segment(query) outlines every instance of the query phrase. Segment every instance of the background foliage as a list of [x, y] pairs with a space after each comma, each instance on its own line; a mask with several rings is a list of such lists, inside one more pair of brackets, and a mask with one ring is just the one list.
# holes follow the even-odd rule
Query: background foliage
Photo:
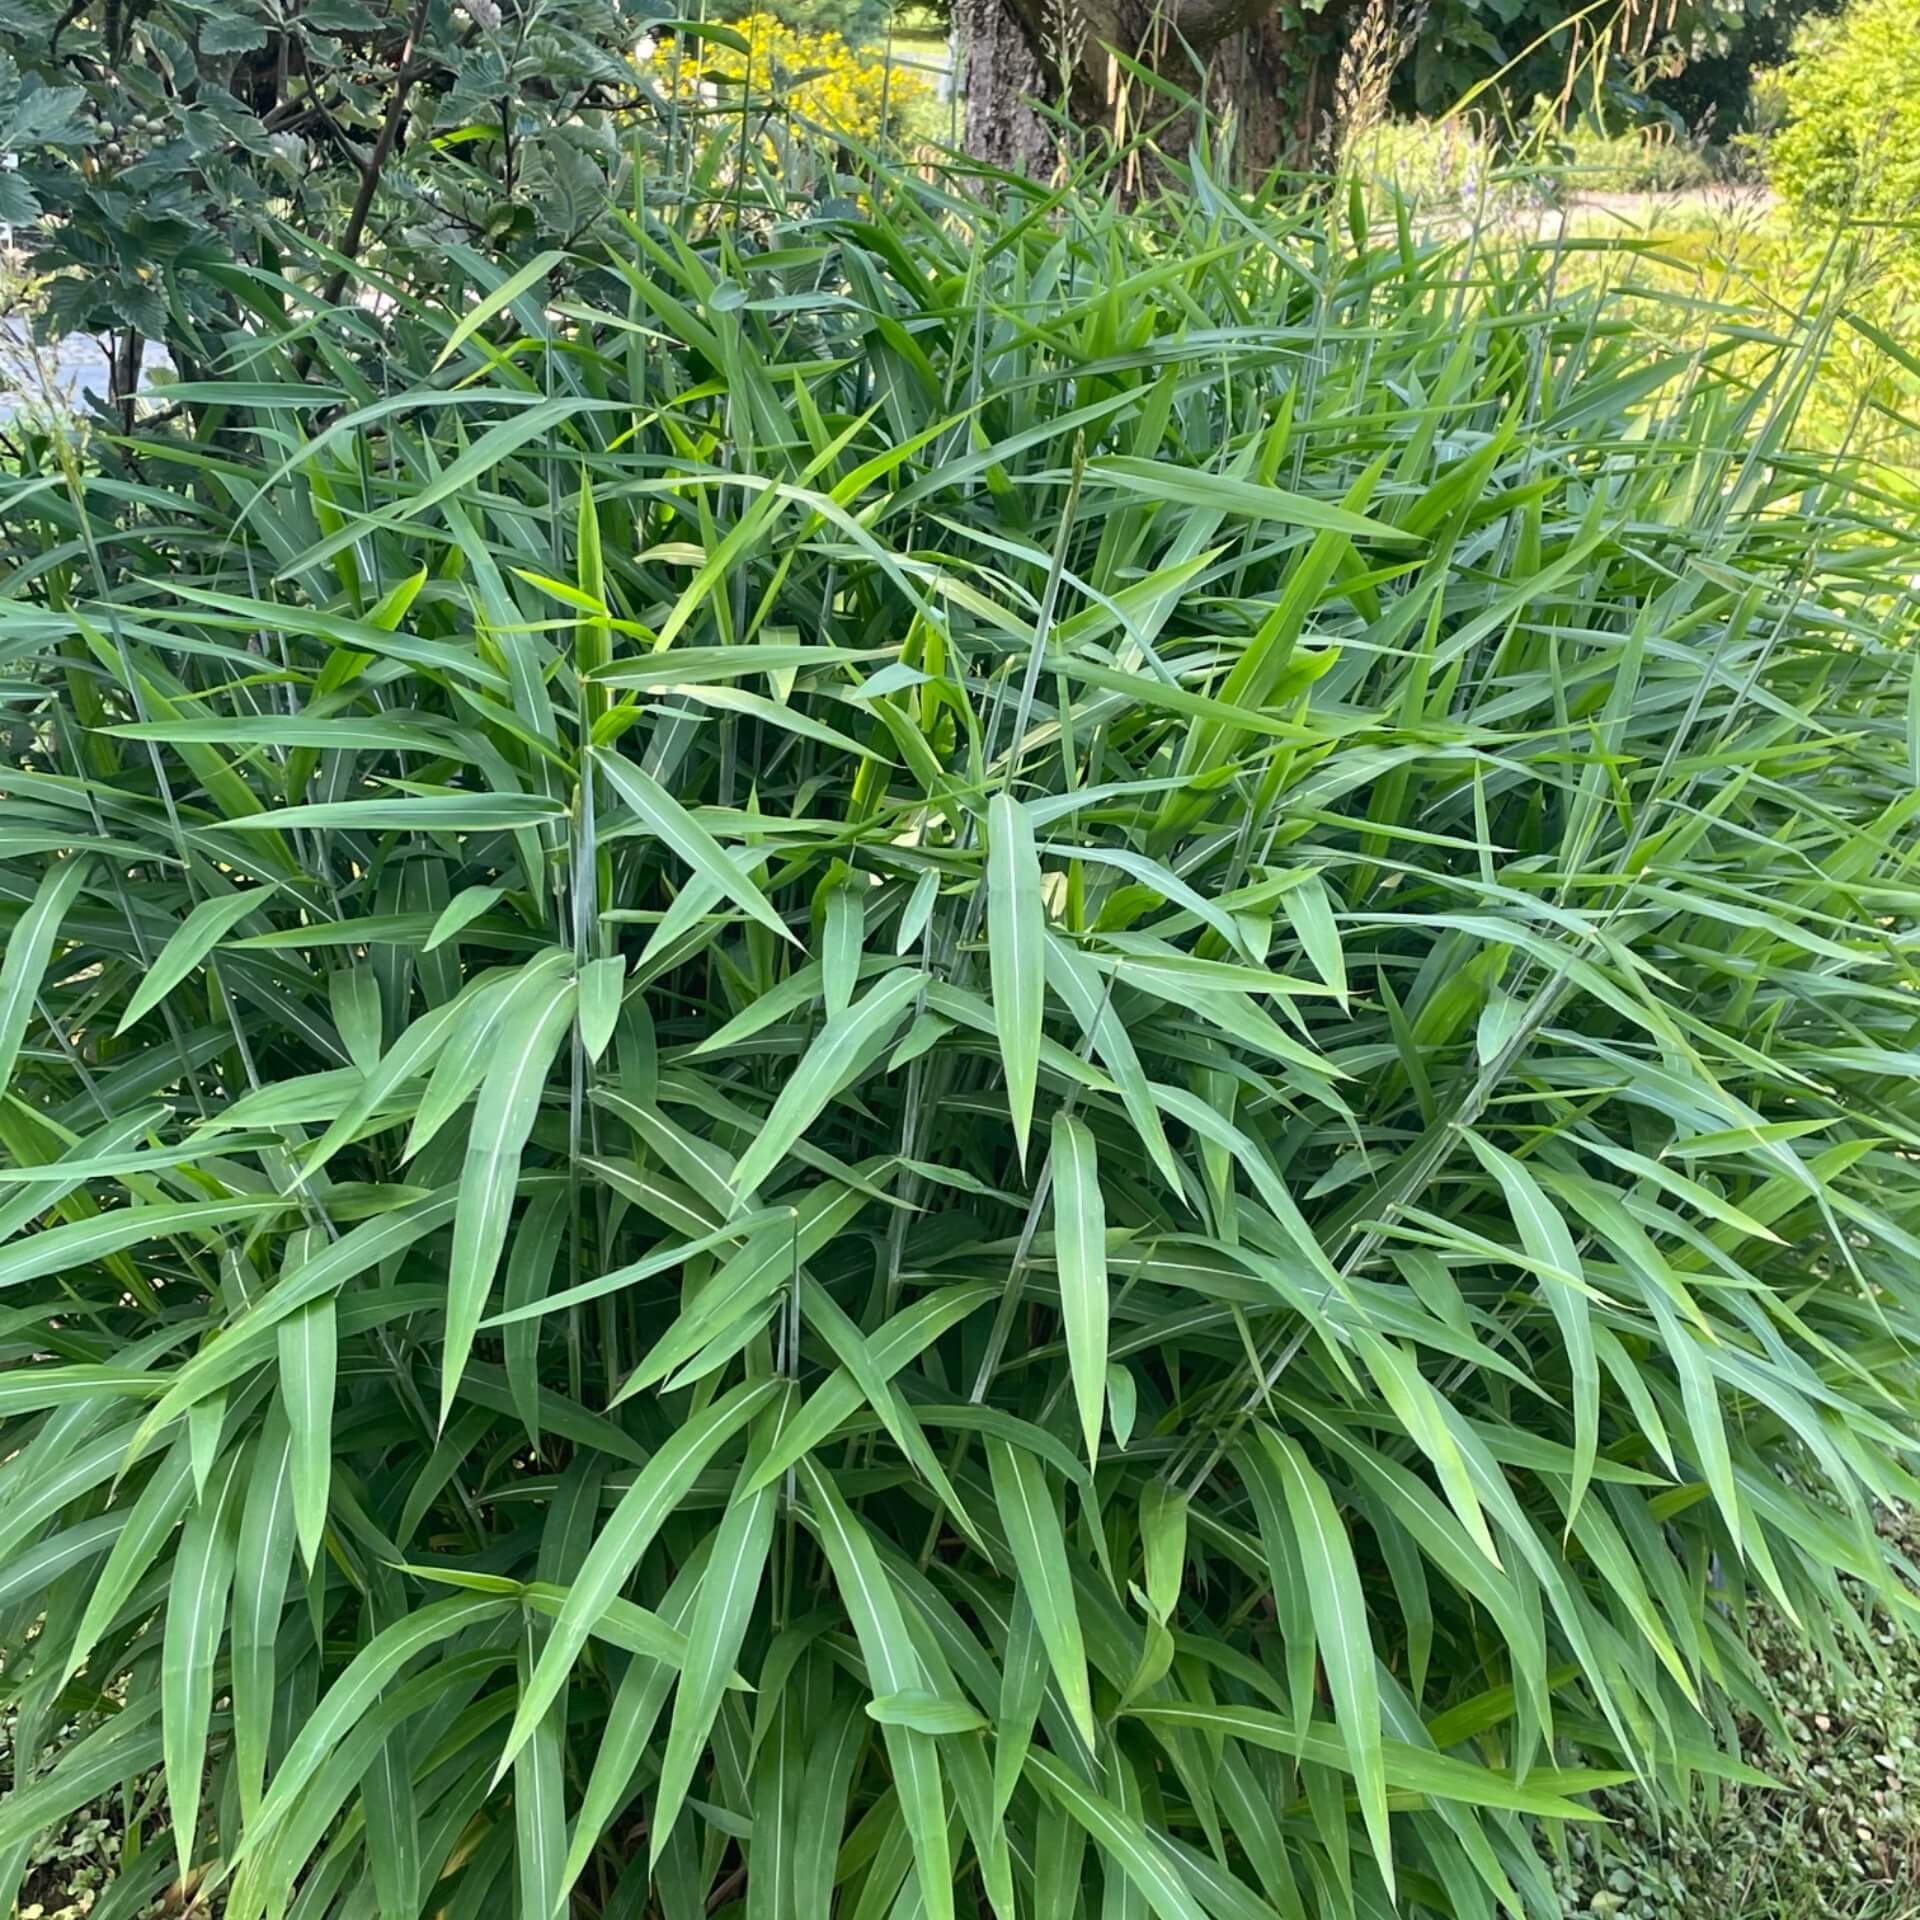
[[[673, 129], [684, 119], [730, 115], [744, 138], [757, 121], [772, 155], [810, 123], [865, 142], [908, 146], [949, 135], [952, 115], [933, 110], [929, 71], [890, 52], [946, 57], [924, 29], [945, 24], [938, 10], [792, 5], [674, 34], [658, 0], [421, 1], [411, 9], [335, 0], [289, 9], [254, 1], [3, 0], [0, 4], [0, 214], [34, 275], [33, 323], [43, 333], [120, 331], [119, 390], [131, 387], [143, 341], [159, 343], [190, 376], [206, 373], [257, 324], [277, 271], [326, 296], [301, 317], [377, 344], [377, 335], [338, 303], [343, 259], [367, 259], [369, 300], [477, 270], [466, 253], [594, 253], [619, 231], [609, 213], [648, 191], [684, 192]], [[1568, 13], [1544, 0], [1453, 0], [1415, 12], [1372, 1], [1290, 11], [1277, 29], [1304, 94], [1293, 114], [1319, 153], [1352, 115], [1344, 60], [1369, 32], [1396, 51], [1377, 81], [1401, 109], [1442, 115], [1468, 97], [1477, 129], [1508, 155], [1566, 149], [1589, 190], [1693, 187], [1755, 119], [1749, 84], [1808, 11], [1798, 0], [1715, 0], [1658, 13], [1625, 5]], [[1866, 0], [1855, 24], [1815, 24], [1785, 86], [1767, 85], [1768, 110], [1796, 116], [1776, 177], [1794, 205], [1828, 218], [1859, 173], [1882, 216], [1908, 205], [1895, 103], [1913, 93], [1899, 56], [1914, 23], [1905, 0]], [[1457, 154], [1415, 157], [1427, 135], [1377, 129], [1404, 149], [1391, 166], [1420, 202], [1459, 171]], [[746, 86], [746, 41], [781, 49]], [[1595, 147], [1601, 128], [1622, 147], [1609, 158]]]
[[1587, 9], [1568, 7], [1559, 0], [1432, 0], [1420, 13], [1416, 52], [1396, 87], [1401, 105], [1416, 112], [1445, 113], [1460, 99], [1496, 77], [1511, 118], [1522, 121], [1533, 101], [1571, 99], [1583, 109], [1599, 98], [1655, 116], [1670, 114], [1687, 130], [1707, 128], [1726, 138], [1745, 123], [1750, 72], [1781, 57], [1794, 25], [1811, 10], [1807, 0], [1685, 0], [1678, 6], [1608, 5]]
[[586, 237], [614, 196], [631, 193], [631, 115], [657, 100], [625, 55], [637, 22], [610, 0], [450, 9], [445, 0], [425, 0], [408, 15], [350, 0], [320, 0], [286, 11], [241, 0], [65, 7], [56, 0], [8, 0], [0, 13], [0, 149], [18, 163], [0, 174], [0, 220], [13, 225], [44, 282], [42, 324], [51, 331], [129, 327], [165, 346], [188, 371], [213, 366], [236, 331], [257, 321], [275, 269], [288, 258], [325, 280], [351, 233], [353, 207], [371, 170], [381, 190], [370, 244], [406, 237], [415, 273], [446, 248], [547, 245]]
[[1769, 150], [1770, 177], [1796, 211], [1807, 216], [1874, 218], [1911, 223], [1920, 217], [1920, 13], [1900, 0], [1854, 0], [1839, 16], [1811, 24], [1795, 43], [1793, 55], [1777, 77], [1786, 121]]
[[1765, 123], [1765, 76], [1785, 60], [1801, 24], [1837, 12], [1842, 0], [1792, 0], [1746, 16], [1739, 31], [1711, 36], [1685, 49], [1685, 60], [1670, 56], [1647, 82], [1648, 93], [1661, 110], [1677, 118], [1680, 128], [1725, 144]]

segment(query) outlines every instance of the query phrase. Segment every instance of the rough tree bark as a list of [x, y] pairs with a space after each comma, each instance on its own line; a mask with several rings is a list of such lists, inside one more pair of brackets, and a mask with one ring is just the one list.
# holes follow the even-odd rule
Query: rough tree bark
[[1191, 94], [1205, 68], [1208, 104], [1232, 124], [1236, 171], [1247, 178], [1280, 163], [1303, 164], [1313, 137], [1313, 76], [1300, 48], [1280, 25], [1272, 0], [954, 0], [968, 149], [986, 163], [1045, 179], [1058, 163], [1059, 129], [1029, 103], [1043, 101], [1082, 127], [1133, 135], [1142, 120], [1164, 120], [1168, 104], [1136, 81], [1130, 84], [1105, 49], [1115, 47]]

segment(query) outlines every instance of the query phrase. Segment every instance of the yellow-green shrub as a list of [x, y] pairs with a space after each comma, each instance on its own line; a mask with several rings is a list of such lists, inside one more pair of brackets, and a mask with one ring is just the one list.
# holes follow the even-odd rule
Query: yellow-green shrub
[[1798, 213], [1829, 217], [1846, 214], [1884, 219], [1910, 219], [1920, 212], [1920, 0], [1857, 0], [1837, 17], [1809, 22], [1779, 78], [1787, 122], [1770, 147], [1769, 170], [1774, 186]]
[[933, 86], [920, 72], [889, 64], [882, 50], [853, 47], [838, 30], [793, 28], [769, 12], [757, 11], [731, 24], [724, 41], [710, 31], [700, 39], [663, 40], [650, 55], [655, 75], [666, 91], [678, 99], [737, 103], [743, 95], [757, 106], [776, 101], [796, 115], [863, 142], [910, 130], [933, 100]]

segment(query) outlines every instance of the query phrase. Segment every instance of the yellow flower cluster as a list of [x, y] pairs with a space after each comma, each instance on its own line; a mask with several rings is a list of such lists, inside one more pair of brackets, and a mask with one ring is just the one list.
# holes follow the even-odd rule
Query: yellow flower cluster
[[837, 30], [804, 31], [788, 26], [771, 13], [758, 11], [728, 24], [748, 44], [745, 52], [716, 39], [688, 37], [656, 46], [650, 60], [662, 89], [686, 101], [738, 102], [742, 85], [754, 104], [778, 102], [790, 112], [865, 142], [901, 133], [933, 102], [933, 89], [925, 75], [897, 64], [891, 70], [881, 49], [855, 49]]

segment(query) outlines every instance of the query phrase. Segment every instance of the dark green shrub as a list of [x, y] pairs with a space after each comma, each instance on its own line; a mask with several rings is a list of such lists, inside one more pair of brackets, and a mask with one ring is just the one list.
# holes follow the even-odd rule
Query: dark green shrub
[[1646, 87], [1651, 99], [1690, 133], [1723, 146], [1766, 123], [1765, 104], [1759, 97], [1761, 77], [1788, 57], [1792, 40], [1804, 21], [1837, 12], [1841, 0], [1783, 0], [1768, 10], [1746, 12], [1740, 21], [1677, 44]]
[[615, 201], [631, 199], [633, 155], [648, 150], [658, 96], [625, 56], [643, 22], [663, 9], [618, 1], [414, 0], [396, 11], [353, 0], [316, 0], [284, 10], [251, 0], [9, 0], [0, 9], [0, 220], [42, 280], [35, 319], [46, 333], [122, 330], [165, 346], [179, 368], [213, 370], [269, 304], [302, 298], [279, 279], [284, 270], [323, 286], [345, 253], [364, 253], [387, 275], [420, 281], [436, 263], [472, 250], [587, 244]]

